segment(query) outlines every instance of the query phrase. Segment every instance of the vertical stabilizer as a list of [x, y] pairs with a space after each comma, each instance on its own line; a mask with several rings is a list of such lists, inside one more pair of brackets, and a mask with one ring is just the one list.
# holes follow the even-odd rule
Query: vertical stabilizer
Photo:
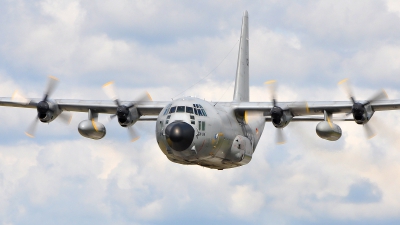
[[249, 102], [249, 42], [248, 19], [248, 13], [249, 12], [245, 11], [243, 16], [239, 48], [236, 76], [235, 87], [234, 92], [233, 101], [238, 102]]

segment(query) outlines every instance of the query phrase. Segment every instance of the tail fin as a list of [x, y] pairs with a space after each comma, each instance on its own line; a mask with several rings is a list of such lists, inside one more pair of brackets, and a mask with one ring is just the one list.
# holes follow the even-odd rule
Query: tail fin
[[234, 92], [233, 101], [238, 102], [249, 102], [249, 42], [248, 19], [248, 13], [249, 12], [245, 11], [243, 16], [240, 41], [236, 75], [235, 88]]

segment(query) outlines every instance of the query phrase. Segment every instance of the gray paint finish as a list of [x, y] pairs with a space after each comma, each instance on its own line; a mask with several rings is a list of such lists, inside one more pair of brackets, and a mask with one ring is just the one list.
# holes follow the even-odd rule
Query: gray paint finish
[[240, 42], [239, 47], [239, 51], [237, 63], [236, 77], [233, 101], [240, 102], [249, 102], [249, 40], [248, 17], [248, 13], [246, 10], [243, 15], [242, 24]]

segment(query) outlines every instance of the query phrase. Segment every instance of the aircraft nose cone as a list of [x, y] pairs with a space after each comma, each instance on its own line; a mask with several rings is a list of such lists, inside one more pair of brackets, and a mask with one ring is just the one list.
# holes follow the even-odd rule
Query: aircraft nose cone
[[184, 122], [173, 122], [166, 127], [165, 132], [167, 141], [169, 146], [173, 149], [177, 151], [182, 151], [188, 148], [191, 144], [194, 138], [194, 134], [195, 132], [192, 126]]

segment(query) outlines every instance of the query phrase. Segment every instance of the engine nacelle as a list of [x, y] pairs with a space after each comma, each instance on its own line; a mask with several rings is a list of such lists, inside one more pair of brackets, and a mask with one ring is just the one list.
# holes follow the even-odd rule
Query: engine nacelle
[[[121, 126], [124, 127], [131, 126], [137, 122], [139, 118], [139, 114], [137, 108], [135, 107], [128, 109], [121, 108], [122, 113], [119, 111], [120, 109], [118, 106], [117, 111], [118, 121]], [[125, 109], [126, 112], [122, 112], [124, 111]], [[122, 107], [124, 107], [123, 105]]]
[[293, 117], [290, 111], [286, 110], [284, 111], [282, 111], [282, 115], [276, 119], [272, 118], [272, 122], [275, 127], [278, 128], [283, 128], [287, 126], [289, 124]]
[[48, 123], [52, 121], [57, 118], [58, 114], [59, 116], [62, 111], [59, 108], [57, 104], [53, 102], [48, 100], [49, 101], [42, 101], [37, 104], [38, 117], [40, 121], [44, 123]]
[[372, 117], [374, 113], [374, 112], [370, 104], [364, 105], [360, 103], [354, 103], [352, 109], [352, 111], [353, 117], [356, 123], [362, 125], [362, 124], [366, 124]]
[[104, 125], [100, 123], [93, 120], [85, 120], [81, 122], [80, 122], [78, 126], [78, 130], [80, 134], [84, 137], [96, 140], [103, 138], [106, 134], [106, 130]]
[[333, 123], [328, 123], [327, 121], [323, 121], [323, 122], [318, 123], [316, 127], [316, 132], [319, 137], [323, 139], [331, 141], [335, 141], [339, 139], [341, 137], [342, 133], [342, 132], [341, 128], [337, 125]]

